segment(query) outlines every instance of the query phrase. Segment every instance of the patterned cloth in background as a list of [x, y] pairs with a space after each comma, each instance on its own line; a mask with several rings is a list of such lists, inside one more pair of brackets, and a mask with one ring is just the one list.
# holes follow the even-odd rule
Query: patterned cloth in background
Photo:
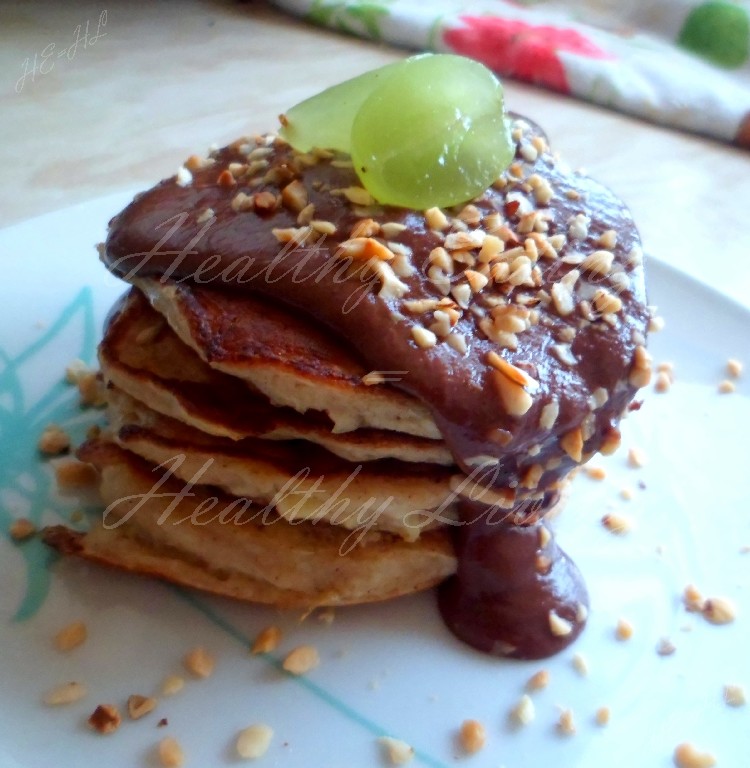
[[329, 0], [274, 0], [275, 4], [307, 20], [350, 34], [381, 40], [412, 49], [454, 52], [480, 60], [500, 75], [528, 82], [670, 126], [691, 131], [750, 148], [750, 2], [746, 0], [629, 0], [486, 0], [482, 3], [457, 0], [371, 0], [364, 2]]

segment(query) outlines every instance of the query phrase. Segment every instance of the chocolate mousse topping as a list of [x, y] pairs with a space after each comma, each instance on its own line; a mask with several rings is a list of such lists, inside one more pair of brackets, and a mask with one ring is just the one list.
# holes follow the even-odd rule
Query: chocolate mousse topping
[[450, 627], [471, 644], [494, 653], [530, 658], [551, 654], [571, 642], [585, 622], [586, 592], [573, 564], [547, 538], [540, 522], [570, 471], [598, 451], [611, 452], [619, 442], [618, 421], [651, 370], [644, 345], [648, 321], [639, 237], [627, 208], [610, 191], [584, 175], [572, 172], [552, 155], [541, 130], [514, 115], [515, 160], [492, 187], [470, 203], [450, 209], [419, 211], [377, 205], [361, 186], [347, 156], [325, 151], [301, 154], [273, 135], [241, 140], [202, 159], [191, 157], [179, 173], [140, 195], [112, 221], [103, 257], [108, 269], [125, 279], [145, 276], [209, 286], [215, 290], [259, 293], [292, 309], [346, 341], [372, 370], [404, 373], [388, 376], [389, 382], [426, 402], [463, 475], [456, 476], [456, 492], [466, 499], [456, 540], [459, 574], [445, 586], [440, 604]]

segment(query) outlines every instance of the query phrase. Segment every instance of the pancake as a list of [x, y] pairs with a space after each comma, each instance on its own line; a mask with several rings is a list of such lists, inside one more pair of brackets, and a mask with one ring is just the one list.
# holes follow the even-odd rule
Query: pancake
[[137, 278], [133, 282], [167, 320], [179, 338], [212, 368], [248, 382], [276, 405], [290, 407], [301, 413], [324, 412], [333, 423], [333, 433], [340, 433], [362, 428], [388, 430], [439, 440], [440, 432], [424, 404], [389, 386], [364, 384], [363, 379], [372, 370], [355, 357], [348, 346], [292, 311], [256, 295], [238, 295], [208, 287]]
[[[364, 428], [346, 432], [334, 432], [334, 424], [322, 413], [310, 410], [303, 416], [292, 408], [276, 407], [243, 380], [212, 369], [189, 347], [183, 343], [137, 289], [132, 289], [110, 313], [98, 354], [102, 372], [106, 381], [158, 412], [209, 434], [239, 440], [249, 437], [271, 440], [307, 440], [348, 461], [365, 462], [388, 458], [412, 462], [453, 465], [451, 454], [442, 442], [391, 431]], [[247, 322], [251, 322], [253, 306], [246, 308], [244, 316]], [[232, 402], [231, 411], [225, 407]]]
[[186, 485], [170, 476], [154, 490], [162, 475], [155, 475], [153, 467], [113, 444], [98, 440], [85, 444], [79, 451], [80, 458], [95, 465], [101, 474], [101, 496], [107, 508], [103, 523], [84, 535], [59, 526], [44, 529], [44, 541], [62, 552], [231, 597], [288, 608], [309, 608], [381, 601], [429, 588], [454, 572], [456, 563], [449, 535], [440, 531], [425, 532], [416, 543], [405, 543], [401, 538], [363, 528], [357, 531], [308, 522], [291, 525], [266, 510], [208, 488], [194, 488], [191, 495], [180, 499], [179, 508], [170, 512], [170, 506]]
[[[386, 460], [353, 465], [306, 441], [269, 441], [250, 438], [238, 441], [212, 436], [150, 410], [145, 405], [114, 389], [110, 389], [108, 415], [116, 443], [155, 465], [169, 465], [179, 479], [187, 483], [215, 486], [232, 495], [252, 498], [255, 502], [274, 505], [280, 515], [288, 520], [321, 519], [348, 528], [359, 527], [365, 518], [377, 529], [389, 531], [411, 540], [420, 536], [422, 526], [409, 521], [429, 519], [423, 512], [441, 508], [441, 518], [451, 519], [455, 504], [451, 481], [457, 470], [453, 468]], [[425, 523], [429, 529], [435, 523]]]

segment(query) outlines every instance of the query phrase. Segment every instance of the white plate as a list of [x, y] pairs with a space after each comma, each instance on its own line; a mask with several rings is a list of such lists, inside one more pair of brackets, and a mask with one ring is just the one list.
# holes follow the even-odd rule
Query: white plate
[[[674, 745], [687, 740], [716, 754], [720, 766], [746, 766], [750, 748], [749, 707], [731, 709], [723, 703], [722, 687], [729, 682], [750, 686], [750, 595], [748, 589], [750, 530], [748, 470], [750, 423], [750, 387], [742, 378], [734, 395], [716, 392], [728, 356], [749, 358], [750, 312], [657, 262], [649, 264], [651, 297], [667, 320], [667, 329], [652, 341], [654, 359], [675, 363], [676, 383], [669, 394], [646, 393], [643, 408], [625, 424], [624, 449], [610, 459], [594, 461], [608, 470], [604, 482], [581, 476], [558, 527], [559, 538], [587, 576], [593, 606], [588, 627], [576, 646], [543, 664], [488, 659], [457, 642], [442, 626], [431, 593], [376, 606], [338, 611], [333, 625], [205, 596], [77, 562], [55, 561], [36, 540], [19, 546], [0, 536], [0, 765], [26, 768], [155, 765], [154, 745], [168, 734], [182, 743], [190, 766], [232, 765], [235, 733], [254, 722], [268, 723], [276, 735], [261, 764], [289, 768], [327, 768], [386, 765], [377, 737], [386, 734], [405, 740], [417, 750], [413, 764], [439, 768], [457, 763], [456, 730], [467, 717], [481, 720], [488, 730], [487, 748], [462, 762], [480, 768], [671, 766]], [[29, 221], [0, 233], [0, 257], [4, 266], [0, 309], [0, 524], [4, 532], [14, 516], [26, 515], [40, 525], [66, 520], [75, 506], [54, 492], [50, 467], [36, 455], [35, 444], [45, 423], [58, 421], [80, 437], [96, 414], [80, 412], [75, 392], [61, 381], [65, 365], [76, 356], [92, 361], [102, 318], [122, 288], [98, 263], [93, 244], [103, 237], [106, 220], [130, 198], [119, 195]], [[84, 722], [97, 703], [124, 704], [129, 694], [156, 692], [167, 673], [180, 672], [183, 653], [201, 643], [217, 657], [217, 672], [206, 681], [189, 681], [182, 693], [161, 701], [155, 713], [106, 737], [91, 732]], [[717, 627], [684, 610], [679, 595], [690, 581], [707, 594], [732, 597], [740, 610], [737, 622]], [[551, 673], [550, 687], [534, 695], [536, 719], [524, 729], [513, 729], [507, 717], [531, 674], [544, 667]], [[306, 678], [290, 678], [278, 669], [283, 652], [303, 642], [317, 645], [323, 663]], [[71, 679], [87, 684], [89, 697], [70, 707], [50, 709], [39, 703], [45, 689]], [[84, 619], [90, 632], [87, 644], [64, 656], [52, 649], [51, 636], [71, 619]], [[251, 657], [247, 651], [250, 639], [271, 621], [283, 627], [284, 641], [275, 658]], [[627, 536], [612, 536], [598, 522], [606, 511], [630, 514], [638, 526]], [[578, 733], [563, 737], [555, 729], [560, 707], [573, 709]], [[650, 461], [641, 471], [627, 467], [627, 448], [642, 447]], [[630, 642], [617, 642], [613, 630], [620, 616], [631, 621], [635, 631]], [[660, 637], [670, 637], [678, 648], [670, 658], [654, 652]], [[611, 708], [611, 724], [602, 729], [592, 719], [599, 706]], [[590, 674], [583, 678], [572, 665], [576, 652], [587, 660]], [[619, 496], [625, 486], [634, 490], [630, 502]]]

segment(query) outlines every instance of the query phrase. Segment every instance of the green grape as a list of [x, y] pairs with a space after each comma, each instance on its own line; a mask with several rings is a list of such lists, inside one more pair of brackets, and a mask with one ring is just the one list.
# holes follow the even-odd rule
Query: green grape
[[477, 62], [454, 55], [428, 55], [405, 60], [399, 68], [375, 87], [357, 110], [351, 130], [351, 154], [355, 169], [366, 189], [381, 203], [413, 208], [457, 205], [482, 193], [512, 161], [514, 148], [505, 114], [502, 86], [490, 71]]
[[459, 56], [443, 54], [422, 54], [372, 71], [342, 83], [296, 105], [286, 112], [280, 134], [296, 149], [304, 152], [316, 147], [351, 153], [355, 169], [364, 187], [381, 203], [413, 208], [456, 205], [475, 197], [490, 185], [510, 163], [514, 149], [505, 115], [502, 85], [489, 70], [477, 62]]
[[351, 130], [355, 115], [363, 103], [377, 86], [384, 82], [402, 66], [403, 62], [399, 61], [371, 71], [327, 89], [316, 95], [294, 106], [285, 113], [279, 134], [298, 151], [306, 152], [315, 147], [337, 150], [350, 154]]

